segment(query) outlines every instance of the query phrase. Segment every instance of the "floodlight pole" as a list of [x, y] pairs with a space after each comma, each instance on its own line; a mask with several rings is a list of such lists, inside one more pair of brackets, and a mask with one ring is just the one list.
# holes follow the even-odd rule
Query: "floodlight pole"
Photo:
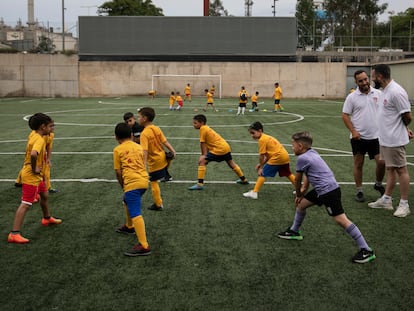
[[64, 0], [62, 0], [62, 52], [66, 51], [65, 50], [65, 13], [64, 15], [65, 5]]

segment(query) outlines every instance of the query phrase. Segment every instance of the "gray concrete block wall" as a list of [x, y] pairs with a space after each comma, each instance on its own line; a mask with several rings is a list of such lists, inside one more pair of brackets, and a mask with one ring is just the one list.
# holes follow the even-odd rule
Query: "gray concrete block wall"
[[[250, 94], [259, 91], [261, 98], [268, 98], [272, 96], [275, 82], [279, 82], [283, 90], [285, 98], [335, 98], [342, 99], [347, 95], [346, 82], [347, 63], [342, 62], [334, 63], [311, 63], [289, 62], [285, 63], [257, 62], [134, 62], [79, 62], [77, 55], [0, 54], [0, 97], [14, 97], [18, 96], [35, 97], [102, 97], [146, 95], [151, 88], [151, 78], [153, 74], [210, 75], [222, 75], [222, 97], [236, 97], [241, 86], [245, 86]], [[167, 96], [173, 90], [183, 92], [187, 82], [191, 83], [194, 95], [203, 95], [204, 89], [219, 80], [204, 78], [176, 78], [157, 80], [156, 92], [161, 96]], [[411, 98], [414, 98], [414, 87], [411, 82], [414, 78], [414, 61], [401, 64], [391, 64], [393, 77], [405, 87]], [[216, 83], [216, 90], [220, 87]]]

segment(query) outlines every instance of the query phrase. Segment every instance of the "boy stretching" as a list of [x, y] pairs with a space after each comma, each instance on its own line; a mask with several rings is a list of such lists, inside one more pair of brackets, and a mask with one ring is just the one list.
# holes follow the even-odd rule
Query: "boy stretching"
[[[351, 260], [356, 263], [366, 263], [375, 259], [376, 257], [373, 251], [368, 245], [358, 227], [348, 219], [343, 209], [341, 201], [341, 191], [333, 173], [326, 163], [312, 147], [313, 140], [309, 132], [300, 132], [292, 135], [292, 147], [293, 151], [297, 157], [296, 174], [295, 180], [296, 196], [295, 200], [296, 206], [296, 210], [293, 225], [285, 231], [278, 234], [278, 238], [294, 240], [302, 240], [303, 238], [299, 229], [306, 216], [306, 209], [315, 204], [319, 206], [324, 205], [329, 215], [333, 217], [334, 221], [344, 229], [347, 234], [353, 238], [359, 248], [358, 252]], [[306, 193], [309, 183], [315, 188]], [[304, 181], [303, 187], [302, 180]]]
[[289, 163], [290, 161], [288, 152], [282, 144], [275, 138], [263, 132], [263, 125], [259, 122], [255, 122], [249, 126], [249, 132], [252, 138], [258, 141], [259, 162], [256, 166], [256, 169], [258, 176], [254, 189], [243, 194], [243, 196], [248, 198], [257, 199], [259, 191], [265, 182], [267, 177], [275, 177], [278, 172], [280, 177], [287, 177], [294, 186], [295, 184], [295, 177], [291, 172]]
[[198, 183], [187, 189], [192, 190], [204, 190], [204, 179], [206, 172], [206, 165], [211, 161], [219, 162], [226, 161], [227, 165], [233, 170], [240, 179], [235, 182], [241, 184], [247, 184], [249, 183], [239, 166], [234, 162], [232, 158], [230, 145], [216, 132], [208, 126], [206, 125], [207, 119], [205, 115], [200, 114], [193, 117], [193, 127], [200, 130], [200, 139], [201, 155], [198, 162]]
[[126, 226], [133, 227], [138, 240], [138, 244], [134, 246], [123, 254], [127, 256], [141, 256], [150, 254], [151, 250], [146, 237], [145, 223], [141, 211], [141, 198], [148, 187], [148, 174], [146, 170], [143, 151], [140, 145], [132, 141], [132, 135], [131, 128], [125, 123], [119, 123], [115, 128], [115, 135], [119, 145], [113, 149], [113, 158], [116, 177], [124, 192], [124, 202], [126, 206], [127, 220]]
[[61, 219], [54, 218], [50, 216], [48, 201], [48, 190], [44, 180], [46, 165], [46, 142], [43, 135], [49, 135], [53, 130], [54, 126], [54, 122], [49, 116], [42, 113], [36, 113], [29, 118], [29, 126], [34, 132], [29, 136], [26, 148], [26, 153], [23, 167], [21, 171], [22, 187], [22, 196], [21, 203], [16, 212], [12, 230], [8, 236], [8, 243], [24, 244], [29, 243], [29, 239], [23, 237], [20, 232], [21, 227], [28, 210], [32, 205], [38, 193], [40, 196], [40, 204], [43, 216], [41, 223], [43, 226], [56, 225], [62, 223]]
[[155, 112], [153, 108], [145, 107], [138, 110], [138, 123], [144, 127], [140, 137], [140, 143], [144, 152], [144, 159], [148, 166], [152, 194], [154, 202], [148, 209], [156, 211], [161, 211], [163, 208], [163, 204], [160, 187], [158, 181], [165, 180], [171, 176], [167, 176], [169, 163], [166, 158], [166, 154], [164, 147], [168, 149], [172, 154], [172, 158], [175, 158], [176, 154], [175, 150], [165, 137], [161, 129], [152, 123], [155, 117]]

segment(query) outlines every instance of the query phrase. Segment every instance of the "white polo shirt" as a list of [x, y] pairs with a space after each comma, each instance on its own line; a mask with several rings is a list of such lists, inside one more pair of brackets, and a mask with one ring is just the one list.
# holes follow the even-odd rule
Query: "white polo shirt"
[[411, 108], [407, 92], [397, 83], [393, 79], [383, 90], [383, 97], [378, 111], [379, 133], [379, 142], [381, 146], [390, 147], [395, 147], [404, 146], [409, 143], [409, 139], [407, 129], [402, 120], [401, 114], [411, 111]]
[[[344, 103], [342, 112], [351, 116], [351, 121], [354, 127], [360, 134], [362, 139], [366, 139], [369, 140], [378, 138], [379, 134], [378, 120], [377, 115], [382, 92], [376, 89], [371, 87], [367, 95], [363, 93], [358, 89], [348, 95]], [[352, 138], [352, 134], [350, 134], [350, 138]]]

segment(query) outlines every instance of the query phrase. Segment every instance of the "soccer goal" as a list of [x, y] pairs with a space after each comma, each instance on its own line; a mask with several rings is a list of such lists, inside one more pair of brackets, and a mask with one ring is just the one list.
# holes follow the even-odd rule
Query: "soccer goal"
[[152, 74], [151, 89], [156, 91], [158, 95], [162, 95], [167, 96], [173, 91], [176, 93], [178, 90], [183, 95], [186, 84], [190, 83], [191, 91], [192, 96], [204, 96], [204, 90], [206, 89], [210, 90], [213, 86], [215, 89], [215, 97], [222, 98], [222, 75], [190, 75], [168, 74]]

